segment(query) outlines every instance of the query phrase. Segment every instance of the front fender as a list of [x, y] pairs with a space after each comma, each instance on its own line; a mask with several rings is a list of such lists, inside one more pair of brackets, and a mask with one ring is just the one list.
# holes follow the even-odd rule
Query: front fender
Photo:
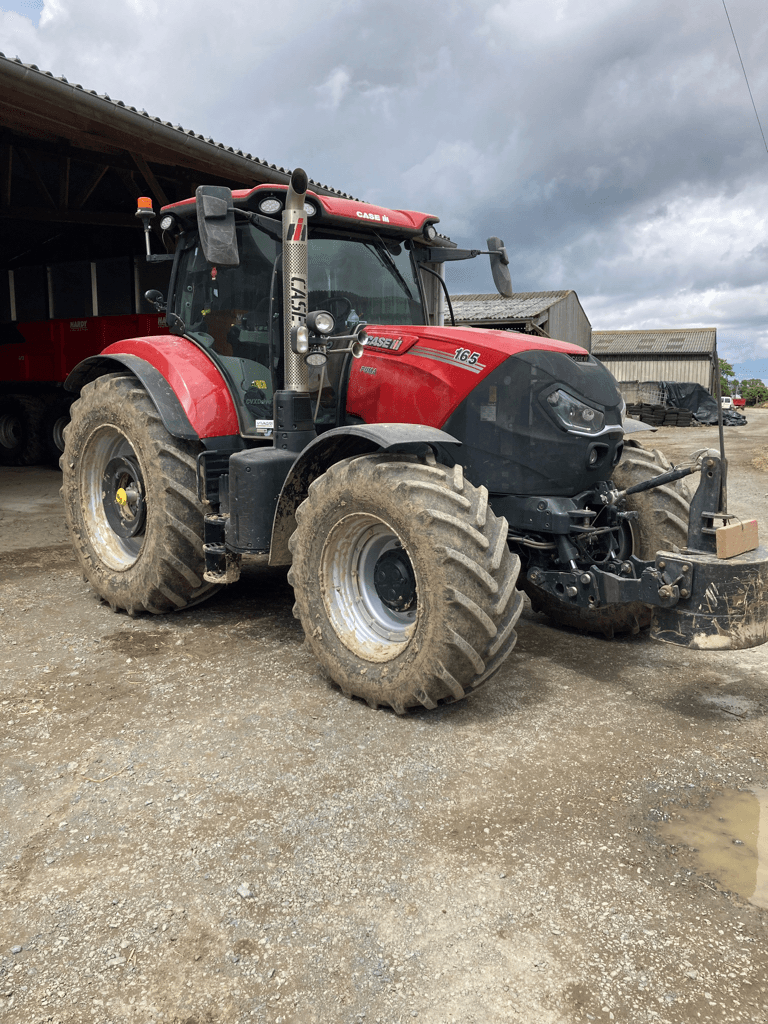
[[[269, 559], [269, 565], [290, 565], [291, 557], [288, 542], [296, 527], [295, 511], [306, 496], [311, 482], [334, 464], [348, 458], [380, 451], [417, 451], [425, 446], [432, 446], [440, 450], [446, 445], [459, 445], [459, 441], [451, 435], [437, 428], [416, 424], [386, 423], [382, 424], [358, 424], [336, 428], [323, 433], [304, 449], [291, 467], [283, 486], [276, 506]], [[446, 461], [453, 461], [448, 451], [442, 451]]]
[[164, 336], [123, 340], [108, 346], [98, 355], [89, 357], [77, 365], [68, 376], [64, 386], [70, 391], [79, 391], [84, 384], [98, 376], [125, 367], [141, 381], [158, 411], [166, 428], [172, 435], [188, 440], [203, 440], [216, 437], [239, 437], [240, 431], [236, 409], [227, 384], [219, 369], [203, 350], [186, 338]]

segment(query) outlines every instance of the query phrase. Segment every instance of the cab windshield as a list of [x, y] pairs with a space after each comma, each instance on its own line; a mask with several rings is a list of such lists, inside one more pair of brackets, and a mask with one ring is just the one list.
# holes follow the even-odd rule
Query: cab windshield
[[[254, 225], [238, 225], [239, 267], [211, 267], [193, 235], [180, 256], [174, 311], [184, 321], [186, 334], [222, 355], [232, 355], [236, 347], [243, 344], [269, 347], [269, 326], [276, 324], [281, 315], [282, 285], [279, 269], [280, 242]], [[424, 319], [421, 297], [410, 256], [401, 244], [373, 236], [366, 239], [319, 233], [311, 237], [308, 246], [309, 276], [309, 310], [328, 310], [337, 322], [335, 333], [346, 333], [360, 322], [371, 324], [423, 325]], [[273, 347], [282, 347], [278, 330], [272, 340]]]
[[[172, 310], [184, 321], [183, 333], [207, 348], [229, 379], [234, 394], [238, 396], [241, 432], [251, 435], [271, 432], [273, 391], [282, 386], [282, 312], [281, 241], [254, 224], [238, 224], [239, 267], [217, 267], [207, 263], [195, 232], [183, 235]], [[423, 325], [424, 321], [421, 298], [410, 255], [402, 245], [373, 235], [363, 238], [317, 231], [308, 242], [309, 310], [328, 310], [337, 322], [333, 334], [348, 334], [358, 324]], [[341, 373], [340, 358], [328, 369]]]
[[409, 254], [399, 243], [387, 242], [377, 237], [363, 241], [355, 238], [317, 235], [310, 238], [308, 248], [309, 274], [309, 310], [327, 309], [337, 321], [337, 333], [346, 333], [359, 323], [409, 325], [424, 323], [420, 294]]

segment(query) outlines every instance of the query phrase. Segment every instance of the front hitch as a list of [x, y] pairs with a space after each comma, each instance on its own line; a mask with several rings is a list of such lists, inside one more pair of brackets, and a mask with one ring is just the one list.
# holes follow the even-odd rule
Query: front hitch
[[644, 562], [633, 556], [621, 562], [579, 570], [571, 562], [571, 571], [555, 571], [532, 566], [527, 575], [532, 584], [556, 598], [561, 604], [590, 609], [640, 602], [652, 608], [651, 638], [696, 649], [742, 649], [768, 642], [768, 550], [757, 546], [756, 523], [743, 524], [725, 511], [725, 465], [716, 451], [702, 452], [699, 465], [685, 470], [673, 470], [620, 493], [616, 497], [657, 486], [701, 469], [700, 483], [691, 505], [687, 543], [682, 552], [658, 551], [654, 562]]
[[768, 641], [768, 550], [757, 545], [756, 523], [745, 523], [725, 511], [725, 482], [727, 465], [715, 451], [705, 451], [701, 458], [701, 479], [691, 504], [687, 548], [682, 552], [658, 552], [656, 562], [670, 577], [687, 565], [691, 570], [691, 581], [681, 591], [681, 601], [673, 608], [655, 607], [652, 616], [651, 635], [653, 639], [695, 649], [742, 649], [757, 646]]

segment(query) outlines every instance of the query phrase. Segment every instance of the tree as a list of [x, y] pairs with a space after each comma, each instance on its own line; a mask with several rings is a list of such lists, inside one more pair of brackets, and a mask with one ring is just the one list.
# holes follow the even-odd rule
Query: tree
[[720, 357], [719, 362], [721, 389], [721, 395], [730, 396], [737, 393], [737, 382], [733, 366], [725, 360]]
[[741, 392], [741, 396], [749, 406], [768, 401], [768, 387], [761, 379], [749, 379], [741, 382], [740, 386]]

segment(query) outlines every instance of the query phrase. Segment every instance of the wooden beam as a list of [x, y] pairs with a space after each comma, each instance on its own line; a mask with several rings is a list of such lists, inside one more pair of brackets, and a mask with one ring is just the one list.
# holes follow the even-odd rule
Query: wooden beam
[[117, 176], [123, 184], [134, 202], [142, 195], [142, 191], [137, 184], [134, 179], [132, 171], [127, 171], [120, 168], [114, 168]]
[[150, 188], [155, 199], [163, 206], [168, 205], [169, 201], [166, 195], [143, 156], [136, 153], [130, 153], [131, 157]]
[[108, 226], [140, 229], [141, 226], [135, 216], [112, 211], [91, 211], [47, 209], [40, 207], [17, 207], [0, 207], [0, 220], [26, 220], [70, 224], [83, 224], [101, 226]]
[[103, 164], [101, 166], [97, 166], [87, 184], [75, 199], [72, 205], [74, 209], [81, 209], [85, 204], [101, 181], [109, 169], [109, 165]]
[[67, 154], [60, 157], [59, 199], [58, 207], [62, 210], [67, 210], [69, 205], [70, 169], [70, 158]]
[[25, 148], [19, 147], [18, 151], [27, 170], [38, 191], [43, 199], [50, 208], [55, 209], [56, 205], [32, 158]]
[[12, 168], [13, 156], [13, 147], [11, 143], [4, 139], [0, 145], [0, 207], [10, 207], [11, 197]]

